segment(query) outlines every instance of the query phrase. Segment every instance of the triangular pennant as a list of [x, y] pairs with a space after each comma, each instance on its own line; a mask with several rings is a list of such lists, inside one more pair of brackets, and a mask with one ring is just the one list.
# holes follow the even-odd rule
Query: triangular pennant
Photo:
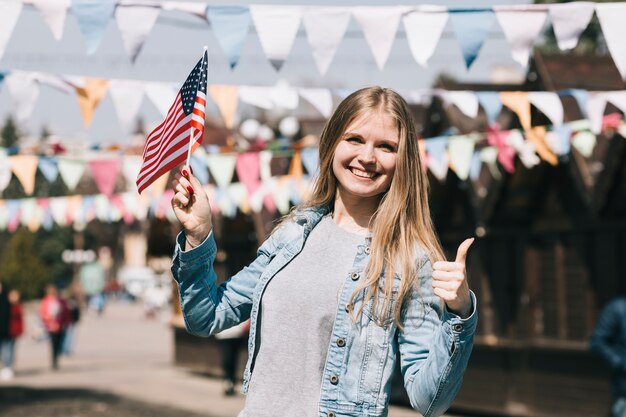
[[259, 175], [260, 175], [259, 167], [260, 163], [259, 158], [259, 154], [255, 152], [250, 152], [248, 153], [242, 153], [237, 155], [235, 168], [240, 182], [244, 183], [251, 197], [252, 197], [259, 187], [260, 183]]
[[59, 172], [57, 165], [57, 159], [55, 158], [42, 156], [39, 157], [38, 166], [39, 169], [47, 180], [47, 181], [51, 183], [56, 181]]
[[447, 103], [455, 105], [462, 113], [471, 118], [476, 118], [478, 114], [479, 106], [479, 102], [478, 98], [474, 92], [468, 91], [446, 91], [444, 94], [444, 99]]
[[274, 202], [276, 207], [281, 215], [285, 215], [289, 212], [290, 206], [290, 192], [288, 184], [289, 184], [290, 178], [285, 176], [279, 178], [275, 178], [271, 186], [270, 191]]
[[502, 104], [510, 109], [517, 114], [521, 125], [524, 130], [530, 129], [531, 123], [531, 110], [527, 92], [515, 91], [517, 92], [501, 92], [500, 97]]
[[311, 177], [315, 176], [318, 172], [319, 168], [319, 152], [317, 148], [304, 148], [300, 153], [301, 159], [304, 166], [307, 172]]
[[250, 209], [248, 201], [248, 193], [244, 184], [240, 183], [231, 183], [227, 188], [227, 193], [230, 198], [236, 205], [242, 213], [246, 214], [250, 214]]
[[510, 173], [513, 173], [515, 169], [514, 158], [515, 160], [515, 149], [511, 147], [507, 139], [509, 132], [507, 131], [501, 131], [497, 129], [488, 129], [487, 138], [489, 145], [493, 146], [497, 151], [497, 159], [505, 170]]
[[272, 176], [271, 171], [271, 162], [273, 158], [272, 152], [267, 150], [259, 152], [259, 171], [262, 182], [268, 182]]
[[626, 14], [626, 3], [603, 3], [595, 5], [596, 11], [607, 46], [615, 64], [621, 75], [622, 79], [626, 81], [626, 42], [624, 42], [626, 35], [626, 25], [624, 25], [623, 19]]
[[300, 88], [297, 90], [300, 95], [318, 110], [325, 118], [329, 118], [332, 114], [333, 104], [332, 95], [330, 90], [321, 88]]
[[306, 7], [304, 11], [302, 20], [316, 65], [321, 75], [325, 75], [347, 30], [350, 19], [350, 13], [348, 8], [336, 7]]
[[474, 135], [464, 135], [460, 136], [453, 136], [448, 139], [448, 153], [450, 160], [450, 166], [457, 175], [460, 180], [464, 181], [468, 178], [471, 165], [472, 156], [473, 156], [476, 138]]
[[448, 20], [447, 8], [433, 6], [432, 9], [427, 11], [419, 10], [412, 11], [404, 16], [403, 20], [405, 28], [407, 40], [412, 54], [417, 63], [423, 67], [427, 66], [428, 61], [433, 54], [441, 37]]
[[21, 225], [27, 227], [31, 232], [35, 232], [39, 229], [41, 222], [41, 213], [37, 205], [35, 198], [27, 198], [20, 201], [21, 205], [21, 219], [20, 221]]
[[189, 14], [200, 18], [206, 21], [206, 10], [207, 4], [203, 2], [185, 2], [176, 0], [178, 1], [166, 1], [162, 3], [163, 10], [172, 11], [177, 11]]
[[586, 90], [576, 89], [569, 89], [567, 90], [563, 90], [559, 92], [559, 95], [571, 95], [576, 101], [582, 116], [585, 117], [587, 116], [587, 96], [588, 94]]
[[10, 232], [14, 232], [18, 228], [20, 221], [21, 204], [20, 200], [7, 200], [5, 204], [7, 210], [8, 216], [7, 214], [8, 219], [7, 230]]
[[571, 139], [573, 130], [569, 124], [563, 124], [554, 130], [558, 141], [558, 146], [553, 142], [553, 148], [554, 152], [558, 155], [565, 155], [569, 154], [571, 145]]
[[36, 171], [37, 171], [38, 157], [33, 155], [18, 155], [9, 157], [11, 169], [23, 187], [25, 194], [32, 195], [34, 191]]
[[99, 191], [108, 197], [110, 197], [113, 193], [120, 169], [120, 161], [117, 157], [112, 159], [98, 159], [89, 161], [89, 165], [91, 169], [93, 177]]
[[0, 59], [1, 59], [5, 51], [7, 45], [12, 35], [14, 29], [16, 25], [22, 9], [22, 2], [17, 0], [13, 1], [4, 1], [0, 2]]
[[590, 158], [596, 145], [597, 141], [596, 135], [591, 132], [587, 131], [581, 131], [574, 135], [572, 139], [571, 144], [578, 152], [586, 158]]
[[144, 95], [144, 83], [139, 81], [129, 80], [123, 80], [111, 79], [109, 85], [109, 90], [121, 126], [124, 131], [128, 131], [131, 127], [131, 125], [139, 111]]
[[439, 181], [443, 181], [446, 179], [449, 166], [449, 160], [446, 150], [448, 142], [448, 137], [436, 137], [423, 141], [427, 152], [427, 165], [433, 174]]
[[525, 132], [527, 139], [527, 141], [532, 142], [535, 146], [537, 154], [544, 160], [554, 166], [558, 165], [558, 159], [552, 150], [548, 146], [546, 142], [546, 135], [547, 131], [545, 126], [535, 126]]
[[474, 182], [478, 180], [480, 173], [482, 165], [481, 152], [479, 151], [474, 151], [470, 162], [469, 179]]
[[164, 117], [167, 116], [169, 110], [177, 94], [178, 89], [172, 83], [145, 83], [144, 87], [146, 95]]
[[291, 87], [286, 81], [280, 80], [274, 87], [270, 89], [270, 97], [275, 106], [284, 108], [285, 109], [294, 110], [298, 107], [299, 98], [298, 93], [296, 89]]
[[449, 14], [453, 27], [457, 41], [461, 49], [468, 70], [475, 60], [484, 42], [487, 38], [495, 20], [495, 14], [491, 11], [454, 11]]
[[207, 8], [207, 18], [216, 37], [221, 47], [227, 56], [231, 69], [237, 65], [242, 51], [245, 39], [249, 31], [251, 19], [249, 7], [245, 6], [229, 5], [209, 5]]
[[603, 92], [588, 93], [587, 106], [587, 116], [589, 120], [590, 124], [590, 130], [595, 134], [600, 134], [602, 129], [602, 121], [607, 101], [607, 93]]
[[272, 109], [274, 105], [271, 98], [271, 87], [242, 86], [239, 86], [239, 100], [245, 103], [267, 110]]
[[39, 95], [39, 86], [33, 73], [17, 71], [13, 72], [6, 76], [5, 81], [13, 102], [15, 110], [14, 110], [16, 118], [20, 123], [25, 123], [31, 116]]
[[510, 130], [507, 139], [508, 144], [514, 148], [519, 158], [524, 166], [529, 169], [541, 163], [541, 160], [536, 153], [536, 148], [533, 142], [527, 141], [524, 138], [522, 134], [519, 130]]
[[614, 105], [619, 109], [626, 115], [626, 90], [621, 91], [612, 91], [607, 93], [607, 101]]
[[210, 172], [218, 187], [225, 189], [231, 183], [235, 169], [236, 159], [234, 155], [224, 154], [209, 154], [207, 157], [207, 164]]
[[398, 6], [385, 7], [374, 6], [370, 7], [354, 7], [352, 10], [353, 15], [361, 27], [365, 38], [374, 56], [378, 69], [382, 71], [389, 56], [398, 27], [401, 15], [407, 8]]
[[136, 190], [136, 179], [140, 170], [142, 163], [142, 157], [135, 155], [125, 155], [122, 161], [122, 173], [125, 179], [127, 187], [133, 190]]
[[492, 176], [497, 179], [501, 179], [501, 174], [496, 164], [498, 151], [495, 147], [488, 146], [481, 149], [480, 153], [480, 157], [481, 161], [487, 165]]
[[511, 6], [500, 9], [497, 5], [494, 9], [498, 21], [511, 49], [511, 54], [514, 60], [520, 64], [524, 70], [527, 68], [531, 50], [536, 39], [543, 28], [547, 15], [547, 11], [539, 10], [530, 10], [526, 9], [520, 10], [511, 10]]
[[4, 191], [11, 181], [12, 175], [11, 167], [10, 163], [9, 158], [5, 155], [0, 154], [0, 193]]
[[236, 113], [238, 101], [238, 87], [231, 85], [210, 85], [208, 88], [208, 92], [220, 111], [226, 127], [230, 129], [234, 126], [234, 118]]
[[303, 167], [301, 157], [301, 152], [298, 150], [294, 150], [294, 154], [291, 160], [289, 169], [288, 174], [291, 178], [293, 178], [297, 180], [301, 180], [303, 176]]
[[66, 226], [68, 224], [67, 217], [67, 201], [65, 197], [55, 197], [50, 199], [50, 211], [53, 219], [56, 224], [62, 227]]
[[85, 78], [85, 88], [76, 88], [76, 93], [78, 98], [79, 104], [85, 127], [88, 127], [91, 123], [95, 110], [104, 96], [107, 90], [109, 81], [105, 79]]
[[87, 54], [91, 55], [95, 53], [104, 35], [109, 21], [113, 15], [116, 5], [116, 0], [101, 0], [97, 1], [91, 0], [72, 0], [71, 10], [77, 21], [80, 30], [84, 38], [87, 49]]
[[62, 37], [67, 13], [71, 3], [70, 0], [29, 0], [40, 12], [44, 20], [50, 29], [55, 40], [59, 41]]
[[563, 124], [564, 112], [562, 103], [557, 93], [549, 92], [529, 92], [528, 95], [529, 102], [549, 118], [553, 125], [557, 127]]
[[160, 13], [160, 7], [156, 6], [143, 6], [135, 4], [131, 6], [127, 6], [119, 3], [115, 11], [115, 16], [125, 49], [131, 60], [134, 63], [141, 49], [152, 29]]
[[491, 125], [495, 124], [502, 108], [502, 103], [498, 92], [476, 92], [479, 102], [486, 114], [489, 124]]
[[[209, 180], [209, 173], [207, 167], [206, 156], [200, 155], [196, 152], [191, 156], [190, 160], [190, 164], [192, 171], [193, 169], [193, 174], [198, 180], [201, 184], [208, 184]], [[201, 147], [197, 149], [202, 149]]]
[[588, 2], [572, 2], [574, 3], [552, 4], [548, 5], [551, 20], [558, 46], [562, 50], [566, 50], [574, 48], [577, 44], [581, 34], [589, 24], [594, 12], [594, 3]]
[[54, 222], [51, 214], [50, 205], [50, 198], [41, 198], [37, 200], [37, 203], [40, 208], [42, 212], [42, 225], [45, 230], [51, 230], [54, 224]]
[[[137, 194], [133, 192], [128, 192], [120, 194], [121, 202], [119, 203], [113, 203], [115, 204], [119, 204], [120, 207], [123, 206], [122, 210], [124, 223], [130, 224], [134, 221], [136, 217], [137, 207]], [[114, 199], [118, 197], [117, 195], [112, 197]]]
[[299, 27], [302, 13], [302, 6], [269, 5], [250, 5], [250, 11], [262, 48], [273, 67], [279, 71], [290, 53], [293, 44]]
[[76, 159], [71, 159], [63, 157], [58, 158], [58, 165], [59, 173], [62, 179], [70, 191], [74, 190], [82, 177], [83, 174], [86, 167], [86, 164], [84, 160]]
[[102, 194], [95, 196], [93, 203], [94, 209], [94, 214], [96, 218], [102, 222], [106, 223], [110, 223], [111, 219], [110, 212], [111, 214], [110, 206], [109, 202], [106, 196]]
[[59, 75], [46, 73], [37, 72], [33, 74], [36, 81], [42, 84], [52, 87], [61, 92], [68, 94], [73, 93], [76, 89], [70, 85], [64, 77]]

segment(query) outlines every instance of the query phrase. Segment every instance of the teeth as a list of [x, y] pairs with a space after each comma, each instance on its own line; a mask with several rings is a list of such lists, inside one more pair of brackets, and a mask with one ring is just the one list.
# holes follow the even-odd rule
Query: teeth
[[351, 172], [355, 175], [359, 177], [366, 178], [373, 178], [375, 175], [375, 173], [363, 171], [352, 168], [351, 167]]

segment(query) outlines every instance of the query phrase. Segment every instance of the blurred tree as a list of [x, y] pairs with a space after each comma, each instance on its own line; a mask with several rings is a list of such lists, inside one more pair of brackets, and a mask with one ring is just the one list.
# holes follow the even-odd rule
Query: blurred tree
[[20, 137], [20, 133], [16, 124], [11, 116], [6, 119], [5, 124], [0, 132], [1, 146], [8, 148], [16, 146], [18, 144]]
[[40, 260], [45, 266], [48, 271], [48, 275], [53, 282], [64, 287], [70, 284], [73, 277], [73, 269], [72, 265], [64, 263], [62, 259], [62, 252], [67, 249], [74, 249], [73, 238], [73, 231], [71, 227], [60, 227], [55, 225], [50, 231], [41, 229], [37, 232], [35, 246]]
[[40, 135], [40, 142], [45, 142], [52, 134], [52, 133], [48, 128], [48, 127], [44, 125], [41, 130]]
[[24, 299], [31, 299], [42, 295], [44, 286], [50, 281], [50, 275], [44, 264], [36, 254], [35, 235], [25, 229], [20, 229], [13, 234], [0, 257], [0, 281], [4, 282], [12, 288], [16, 288], [21, 292]]

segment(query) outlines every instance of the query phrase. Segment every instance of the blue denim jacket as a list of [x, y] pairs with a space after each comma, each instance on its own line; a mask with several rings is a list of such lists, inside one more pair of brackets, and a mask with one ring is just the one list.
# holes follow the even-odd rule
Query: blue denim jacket
[[[367, 263], [371, 239], [367, 237], [365, 245], [359, 246], [353, 265], [345, 279], [336, 313], [327, 359], [324, 369], [319, 409], [319, 417], [360, 416], [386, 416], [395, 361], [399, 358], [406, 389], [412, 406], [426, 417], [437, 416], [445, 412], [458, 392], [473, 344], [473, 337], [477, 321], [476, 298], [472, 292], [473, 312], [466, 320], [447, 311], [438, 297], [434, 295], [431, 281], [432, 268], [425, 251], [420, 252], [417, 260], [420, 286], [407, 301], [407, 306], [402, 315], [404, 330], [400, 331], [390, 317], [382, 327], [373, 321], [371, 301], [356, 324], [351, 320], [345, 308]], [[178, 285], [184, 320], [188, 331], [201, 336], [212, 335], [250, 318], [251, 324], [248, 347], [248, 360], [245, 370], [242, 392], [246, 393], [254, 367], [257, 321], [261, 298], [268, 281], [300, 252], [309, 233], [327, 211], [323, 207], [299, 211], [291, 222], [282, 225], [258, 249], [257, 258], [249, 265], [218, 287], [215, 273], [212, 266], [217, 249], [212, 234], [199, 246], [189, 251], [183, 251], [185, 236], [181, 233], [178, 237], [171, 270]], [[358, 298], [353, 310], [358, 311], [360, 303]]]

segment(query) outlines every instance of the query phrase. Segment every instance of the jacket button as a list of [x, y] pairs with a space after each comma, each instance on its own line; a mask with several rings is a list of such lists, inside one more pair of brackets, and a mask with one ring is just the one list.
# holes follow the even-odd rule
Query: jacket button
[[351, 275], [351, 279], [354, 281], [358, 280], [360, 276], [360, 274], [356, 272], [353, 272]]
[[336, 417], [336, 414], [333, 412], [329, 412], [328, 414], [327, 412], [327, 417]]
[[341, 338], [338, 338], [336, 342], [337, 346], [342, 347], [344, 347], [346, 343], [345, 339]]
[[461, 332], [463, 329], [463, 325], [459, 324], [454, 324], [453, 326], [453, 330], [456, 332]]
[[371, 248], [368, 246], [367, 246], [364, 251], [365, 251], [365, 254], [369, 255], [371, 251]]
[[331, 375], [329, 379], [330, 379], [331, 384], [336, 385], [337, 385], [338, 381], [338, 377], [335, 375]]

